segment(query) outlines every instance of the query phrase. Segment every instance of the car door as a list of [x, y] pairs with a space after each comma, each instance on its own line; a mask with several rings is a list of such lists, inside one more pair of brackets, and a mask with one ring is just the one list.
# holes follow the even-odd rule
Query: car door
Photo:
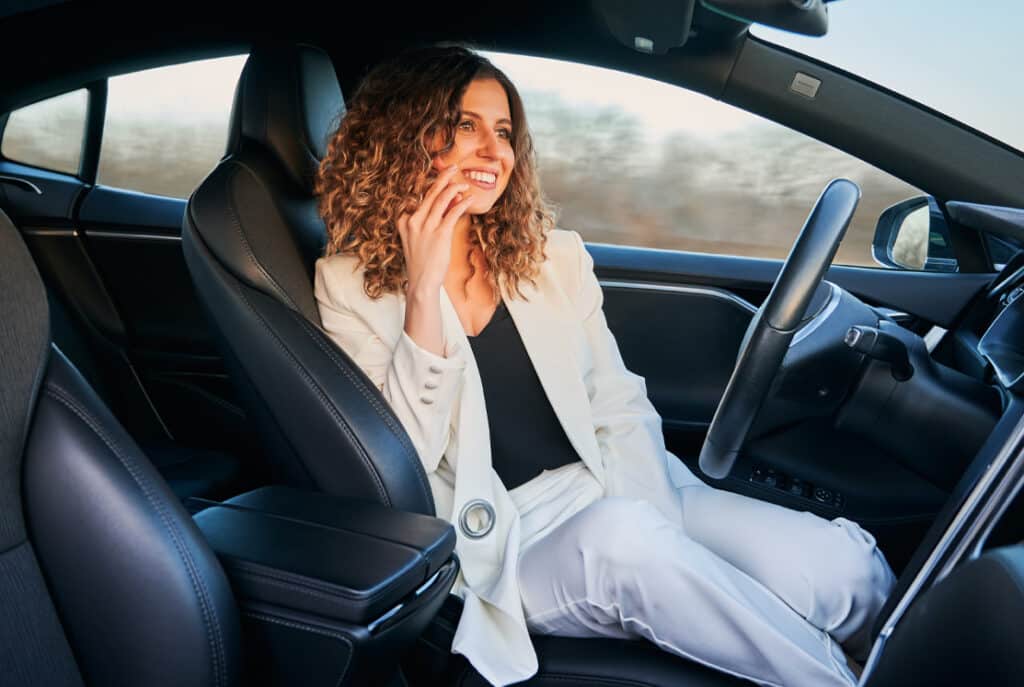
[[[180, 228], [188, 194], [223, 154], [233, 91], [245, 57], [235, 55], [117, 75], [10, 113], [1, 126], [0, 203], [21, 229], [49, 288], [55, 341], [94, 385], [136, 439], [226, 450], [245, 456], [258, 451], [249, 440], [245, 424], [185, 266], [181, 247]], [[251, 469], [259, 469], [259, 460], [248, 460]]]
[[[961, 228], [951, 249], [965, 260], [957, 273], [885, 268], [873, 258], [872, 246], [878, 222], [886, 209], [909, 198], [924, 198], [926, 191], [832, 146], [745, 110], [684, 89], [632, 75], [551, 60], [493, 53], [489, 56], [519, 85], [530, 114], [543, 187], [559, 210], [559, 226], [579, 231], [588, 245], [605, 295], [604, 310], [627, 367], [646, 379], [648, 395], [661, 416], [667, 447], [699, 474], [697, 461], [705, 434], [731, 374], [748, 324], [772, 287], [783, 261], [817, 198], [830, 179], [844, 175], [859, 184], [863, 197], [827, 278], [937, 347], [992, 277], [990, 263], [979, 269], [977, 242]], [[902, 569], [949, 494], [950, 485], [921, 476], [911, 465], [859, 437], [837, 431], [828, 416], [751, 441], [728, 478], [715, 481], [717, 486], [830, 518], [846, 516], [865, 526], [879, 539], [895, 569]], [[774, 74], [755, 79], [736, 65], [731, 76], [741, 82], [732, 94], [724, 83], [724, 99], [767, 108], [774, 117], [786, 119], [779, 103], [754, 100], [742, 81], [780, 80]], [[883, 95], [860, 83], [862, 106]], [[748, 70], [772, 69], [771, 59], [747, 60]], [[908, 123], [925, 114], [904, 107]], [[792, 112], [790, 124], [808, 125]]]

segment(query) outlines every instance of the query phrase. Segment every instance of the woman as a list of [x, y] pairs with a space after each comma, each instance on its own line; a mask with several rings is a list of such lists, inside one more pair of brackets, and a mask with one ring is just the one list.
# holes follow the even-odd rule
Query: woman
[[664, 448], [660, 419], [646, 396], [644, 380], [626, 370], [601, 308], [602, 294], [579, 234], [553, 229], [552, 214], [541, 198], [522, 101], [508, 78], [485, 59], [463, 48], [428, 48], [398, 56], [365, 77], [321, 164], [316, 187], [329, 236], [326, 256], [317, 262], [315, 291], [325, 329], [379, 387], [414, 443], [430, 482], [438, 515], [455, 523], [462, 570], [454, 591], [466, 602], [451, 650], [465, 655], [485, 678], [498, 685], [525, 679], [538, 670], [528, 631], [576, 636], [644, 637], [669, 651], [766, 685], [847, 685], [855, 683], [838, 643], [863, 659], [872, 622], [893, 584], [893, 575], [870, 534], [842, 518], [831, 521], [710, 488]]

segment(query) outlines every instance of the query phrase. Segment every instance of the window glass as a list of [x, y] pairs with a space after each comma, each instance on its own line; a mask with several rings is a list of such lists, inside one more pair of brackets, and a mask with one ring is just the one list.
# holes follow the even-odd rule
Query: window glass
[[886, 207], [923, 192], [833, 147], [740, 109], [678, 87], [624, 73], [572, 63], [506, 54], [484, 53], [510, 77], [523, 96], [537, 154], [543, 190], [559, 209], [559, 226], [578, 230], [588, 241], [757, 257], [784, 258], [824, 186], [835, 177], [848, 177], [862, 188], [862, 199], [835, 262], [878, 267], [872, 257], [871, 245], [877, 219]]
[[1024, 4], [1017, 0], [987, 0], [983, 2], [936, 2], [932, 0], [858, 0], [828, 4], [829, 28], [824, 37], [810, 37], [757, 25], [750, 26], [754, 35], [835, 66], [886, 87], [990, 135], [1024, 152], [1024, 128], [1020, 124], [1024, 95], [1015, 66], [1024, 60], [1024, 48], [1018, 34], [1024, 17]]
[[148, 70], [115, 77], [109, 80], [106, 118], [97, 181], [103, 185], [174, 197], [186, 198], [224, 155], [234, 89], [246, 58], [242, 55], [193, 62]]
[[4, 131], [0, 152], [4, 157], [25, 164], [75, 175], [79, 170], [88, 102], [88, 93], [84, 88], [27, 106], [11, 113]]

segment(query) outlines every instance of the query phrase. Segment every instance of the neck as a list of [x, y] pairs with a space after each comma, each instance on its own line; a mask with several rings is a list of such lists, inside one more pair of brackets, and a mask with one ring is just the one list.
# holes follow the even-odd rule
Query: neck
[[460, 271], [462, 267], [468, 268], [467, 256], [470, 240], [470, 235], [472, 224], [470, 215], [463, 215], [457, 222], [453, 233], [451, 251], [451, 258], [453, 267]]

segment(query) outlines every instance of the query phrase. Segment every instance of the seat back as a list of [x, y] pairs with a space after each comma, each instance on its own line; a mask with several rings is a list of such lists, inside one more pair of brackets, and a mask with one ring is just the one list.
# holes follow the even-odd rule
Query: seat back
[[381, 394], [344, 352], [338, 349], [322, 329], [313, 293], [314, 264], [325, 246], [325, 228], [317, 212], [312, 179], [345, 107], [330, 57], [313, 46], [288, 44], [255, 46], [240, 76], [235, 96], [227, 155], [190, 196], [182, 230], [184, 255], [200, 299], [219, 338], [226, 364], [252, 425], [274, 463], [281, 481], [338, 495], [372, 500], [398, 509], [433, 515], [434, 509], [429, 484], [413, 445]]
[[239, 666], [238, 614], [228, 583], [215, 557], [174, 495], [80, 374], [50, 342], [45, 290], [18, 232], [0, 212], [0, 469], [0, 627], [0, 674], [7, 685], [140, 685], [217, 687], [235, 684]]

